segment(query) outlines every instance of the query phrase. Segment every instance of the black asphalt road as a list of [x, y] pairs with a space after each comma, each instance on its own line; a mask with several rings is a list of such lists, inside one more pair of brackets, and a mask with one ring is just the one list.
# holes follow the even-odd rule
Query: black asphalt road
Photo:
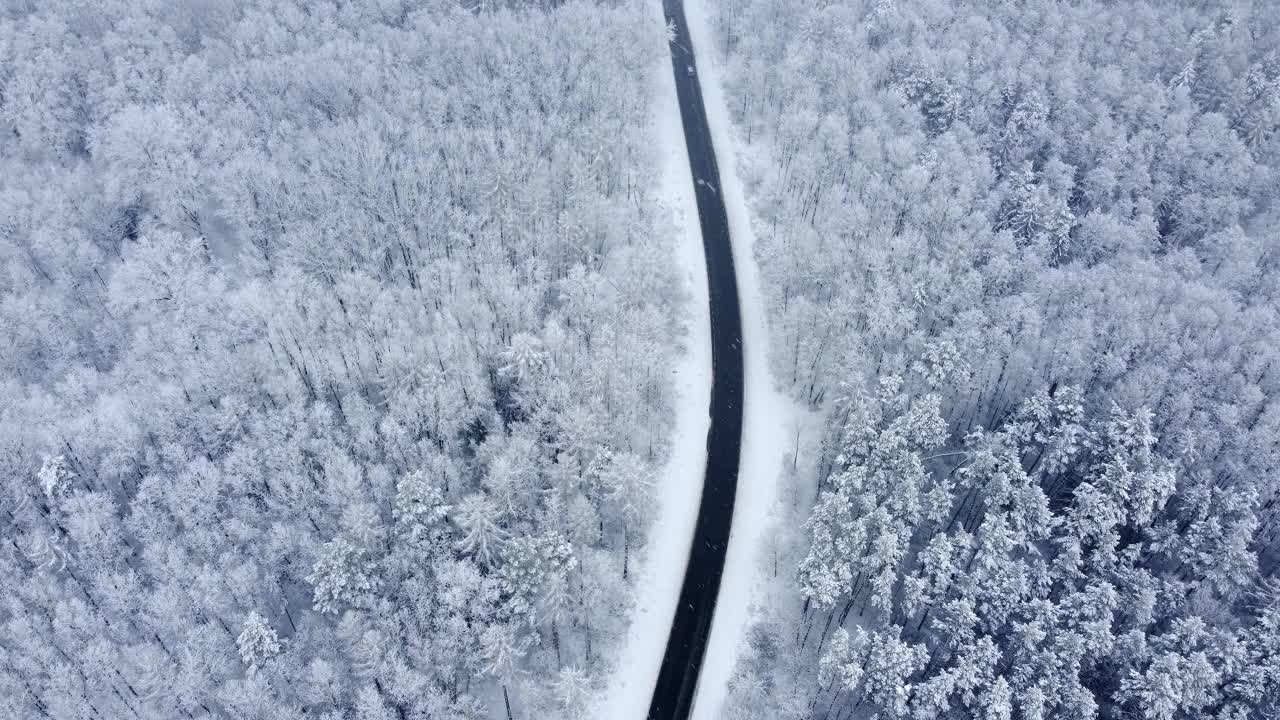
[[689, 716], [712, 623], [729, 538], [738, 474], [742, 430], [743, 362], [738, 291], [716, 157], [709, 132], [693, 51], [686, 25], [682, 0], [664, 0], [665, 15], [676, 31], [670, 49], [682, 120], [691, 167], [708, 272], [710, 303], [713, 378], [705, 480], [687, 569], [648, 716], [649, 720], [683, 720]]

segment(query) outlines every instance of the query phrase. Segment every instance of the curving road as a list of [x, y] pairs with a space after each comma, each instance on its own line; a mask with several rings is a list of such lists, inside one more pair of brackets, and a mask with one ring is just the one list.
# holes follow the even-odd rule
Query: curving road
[[707, 266], [710, 307], [713, 375], [705, 478], [688, 564], [650, 707], [648, 720], [685, 720], [691, 711], [721, 581], [734, 507], [742, 433], [743, 379], [742, 328], [736, 278], [726, 212], [720, 193], [719, 172], [709, 130], [682, 0], [664, 0], [664, 11], [669, 24], [674, 24], [675, 38], [669, 43], [682, 121], [690, 161]]

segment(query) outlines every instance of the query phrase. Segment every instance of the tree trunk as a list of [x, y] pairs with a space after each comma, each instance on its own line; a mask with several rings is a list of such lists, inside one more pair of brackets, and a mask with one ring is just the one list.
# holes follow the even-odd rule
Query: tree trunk
[[563, 664], [561, 652], [561, 643], [557, 625], [555, 621], [552, 621], [551, 626], [553, 645], [556, 653], [557, 661], [557, 666], [562, 668]]

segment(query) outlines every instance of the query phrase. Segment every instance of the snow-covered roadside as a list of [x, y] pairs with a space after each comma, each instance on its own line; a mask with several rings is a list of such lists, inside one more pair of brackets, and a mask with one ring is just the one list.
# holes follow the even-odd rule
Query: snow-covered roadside
[[774, 525], [774, 512], [783, 459], [795, 441], [800, 416], [794, 402], [775, 389], [768, 361], [769, 336], [765, 299], [760, 285], [754, 252], [755, 241], [748, 208], [738, 170], [739, 150], [733, 134], [721, 82], [721, 59], [714, 41], [704, 0], [685, 0], [685, 11], [696, 58], [706, 112], [719, 167], [722, 194], [727, 212], [739, 290], [743, 329], [745, 387], [743, 441], [732, 531], [711, 634], [700, 676], [692, 717], [696, 720], [718, 720], [739, 652], [740, 645], [752, 615], [752, 606], [768, 592], [763, 560]]
[[[677, 237], [673, 266], [681, 275], [688, 293], [683, 353], [673, 369], [676, 413], [670, 459], [656, 481], [654, 490], [657, 512], [635, 572], [636, 599], [616, 666], [592, 717], [610, 720], [645, 720], [663, 657], [688, 560], [704, 477], [712, 376], [709, 301], [705, 259], [690, 168], [669, 56], [663, 51], [656, 74], [654, 132], [661, 158], [657, 203], [670, 210]], [[665, 23], [660, 0], [653, 3], [654, 22]]]

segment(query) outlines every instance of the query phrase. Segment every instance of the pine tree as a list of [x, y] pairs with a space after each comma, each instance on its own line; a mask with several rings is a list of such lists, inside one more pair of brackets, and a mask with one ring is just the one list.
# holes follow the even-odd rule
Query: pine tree
[[321, 550], [319, 557], [306, 579], [314, 587], [313, 602], [316, 609], [323, 613], [338, 613], [344, 606], [366, 607], [373, 601], [374, 595], [380, 587], [380, 580], [376, 573], [376, 566], [371, 561], [364, 550], [339, 537], [325, 544]]
[[76, 477], [65, 456], [60, 454], [55, 456], [45, 456], [37, 475], [38, 479], [47, 498], [56, 502], [70, 492], [71, 484]]
[[1012, 694], [1008, 682], [1002, 677], [997, 677], [983, 697], [981, 704], [984, 710], [983, 715], [984, 720], [1012, 720], [1013, 714]]
[[820, 677], [824, 684], [838, 683], [843, 689], [856, 690], [863, 679], [871, 639], [861, 628], [855, 627], [852, 635], [843, 627], [836, 630], [825, 652], [821, 657], [819, 664]]
[[236, 641], [241, 658], [247, 666], [248, 675], [253, 675], [268, 661], [282, 652], [283, 647], [274, 630], [258, 611], [252, 611], [247, 617]]
[[863, 692], [873, 706], [890, 718], [907, 718], [910, 692], [909, 679], [925, 665], [928, 654], [924, 646], [905, 643], [900, 638], [900, 627], [891, 624], [886, 630], [878, 630], [870, 634], [864, 680]]
[[[539, 616], [539, 608], [545, 607], [548, 587], [563, 586], [567, 574], [577, 567], [578, 560], [571, 545], [556, 531], [548, 531], [537, 536], [512, 538], [504, 548], [504, 555], [500, 570], [504, 593], [507, 597], [505, 608], [509, 615], [525, 622], [530, 627], [536, 626]], [[550, 607], [555, 611], [563, 600], [554, 598]]]
[[414, 547], [424, 547], [435, 544], [445, 532], [445, 523], [451, 508], [445, 502], [443, 494], [426, 472], [419, 470], [399, 478], [393, 503], [393, 517], [396, 523], [396, 533]]

